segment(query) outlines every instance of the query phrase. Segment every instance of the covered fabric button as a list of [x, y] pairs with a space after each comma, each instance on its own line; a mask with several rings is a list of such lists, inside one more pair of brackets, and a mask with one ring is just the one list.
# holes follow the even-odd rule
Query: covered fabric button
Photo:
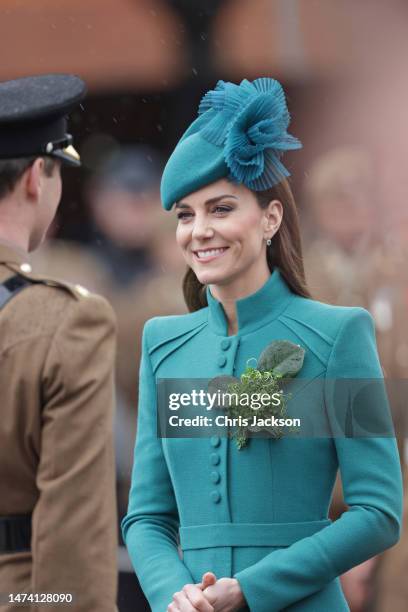
[[210, 496], [213, 503], [217, 503], [220, 501], [221, 497], [220, 493], [217, 491], [215, 490], [211, 492]]
[[224, 356], [220, 356], [217, 361], [217, 365], [220, 367], [224, 367], [227, 361], [226, 357]]
[[220, 455], [217, 453], [212, 453], [210, 457], [211, 464], [214, 465], [218, 465], [220, 462]]
[[218, 471], [214, 471], [212, 472], [211, 473], [211, 480], [214, 484], [218, 484], [220, 482], [221, 476], [219, 472]]
[[227, 350], [231, 345], [231, 341], [229, 339], [225, 338], [221, 341], [220, 345], [222, 350]]
[[210, 440], [210, 442], [211, 446], [216, 447], [218, 447], [219, 446], [221, 441], [219, 436], [212, 436]]

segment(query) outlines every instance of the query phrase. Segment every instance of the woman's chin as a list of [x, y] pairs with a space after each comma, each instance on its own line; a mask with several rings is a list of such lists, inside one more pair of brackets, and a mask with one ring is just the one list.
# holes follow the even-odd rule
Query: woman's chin
[[205, 285], [215, 284], [222, 285], [228, 283], [230, 275], [223, 273], [212, 271], [214, 272], [208, 271], [194, 271], [199, 282]]

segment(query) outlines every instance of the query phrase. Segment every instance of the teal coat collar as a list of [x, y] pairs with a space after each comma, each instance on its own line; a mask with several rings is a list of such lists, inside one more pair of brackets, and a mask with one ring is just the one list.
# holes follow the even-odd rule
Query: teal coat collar
[[[279, 270], [275, 269], [264, 285], [256, 292], [236, 301], [236, 305], [238, 325], [238, 335], [249, 333], [276, 319], [286, 308], [291, 300], [295, 295], [290, 289], [283, 278]], [[209, 287], [207, 287], [206, 292], [209, 311], [209, 324], [215, 333], [224, 336], [228, 335], [228, 327], [227, 320], [224, 309], [221, 303], [212, 295]]]

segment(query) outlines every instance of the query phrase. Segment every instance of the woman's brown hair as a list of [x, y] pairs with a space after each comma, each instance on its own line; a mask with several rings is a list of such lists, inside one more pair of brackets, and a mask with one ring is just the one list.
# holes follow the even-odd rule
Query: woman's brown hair
[[[293, 292], [304, 297], [311, 297], [306, 284], [303, 262], [298, 212], [288, 180], [284, 178], [280, 183], [265, 191], [253, 191], [260, 207], [264, 210], [272, 200], [279, 200], [283, 207], [283, 215], [281, 224], [279, 229], [272, 239], [272, 243], [267, 249], [267, 262], [271, 273], [274, 268], [279, 268], [281, 274]], [[183, 280], [183, 293], [186, 304], [190, 312], [195, 311], [207, 306], [206, 291], [206, 286], [200, 283], [192, 269], [189, 266]]]

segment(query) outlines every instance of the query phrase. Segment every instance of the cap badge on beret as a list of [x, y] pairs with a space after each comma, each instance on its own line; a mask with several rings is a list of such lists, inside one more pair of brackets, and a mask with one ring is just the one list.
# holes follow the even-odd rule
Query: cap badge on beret
[[[251, 82], [245, 79], [239, 85], [229, 82], [219, 81], [214, 89], [205, 94], [199, 106], [198, 117], [184, 134], [169, 160], [163, 175], [162, 186], [163, 206], [168, 209], [180, 198], [195, 190], [223, 177], [235, 182], [240, 183], [255, 191], [265, 190], [275, 185], [290, 174], [280, 159], [285, 151], [302, 148], [302, 144], [298, 139], [287, 133], [290, 120], [283, 89], [277, 80], [270, 78], [259, 78]], [[171, 180], [175, 178], [178, 184], [172, 187]]]

